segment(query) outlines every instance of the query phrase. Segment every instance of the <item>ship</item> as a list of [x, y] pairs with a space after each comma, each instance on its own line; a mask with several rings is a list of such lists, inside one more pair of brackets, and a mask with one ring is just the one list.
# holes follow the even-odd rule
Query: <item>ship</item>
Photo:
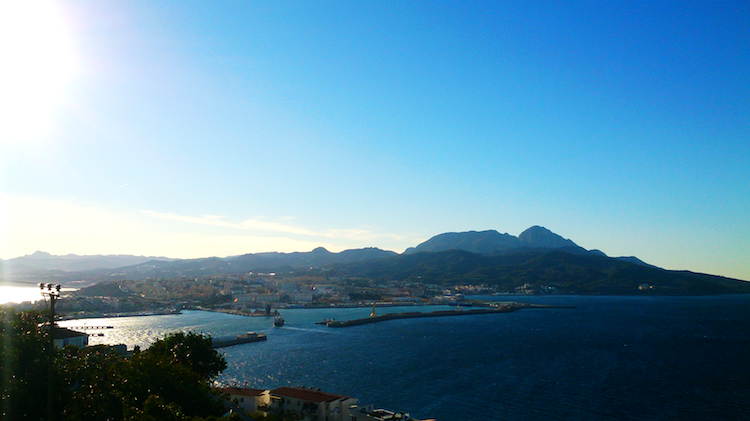
[[247, 343], [263, 341], [267, 340], [266, 335], [262, 333], [250, 332], [232, 337], [218, 338], [212, 341], [212, 348], [220, 348], [243, 344]]
[[273, 323], [275, 327], [280, 327], [285, 325], [285, 319], [284, 319], [281, 317], [276, 317]]

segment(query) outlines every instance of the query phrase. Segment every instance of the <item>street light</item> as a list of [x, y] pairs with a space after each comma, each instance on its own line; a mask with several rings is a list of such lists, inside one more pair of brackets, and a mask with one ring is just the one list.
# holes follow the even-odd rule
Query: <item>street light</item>
[[48, 370], [48, 392], [47, 415], [48, 421], [53, 421], [53, 376], [54, 344], [55, 310], [55, 304], [60, 295], [61, 285], [58, 284], [54, 285], [50, 283], [40, 283], [39, 285], [41, 293], [43, 297], [49, 297], [50, 301], [50, 311], [49, 320], [47, 325], [49, 337], [48, 355], [49, 359]]

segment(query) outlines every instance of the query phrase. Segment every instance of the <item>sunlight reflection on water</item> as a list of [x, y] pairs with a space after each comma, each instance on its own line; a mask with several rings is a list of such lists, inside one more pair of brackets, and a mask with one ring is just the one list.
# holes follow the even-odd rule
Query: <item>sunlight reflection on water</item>
[[28, 287], [6, 286], [0, 286], [0, 304], [11, 303], [33, 302], [41, 300], [42, 298], [38, 287]]

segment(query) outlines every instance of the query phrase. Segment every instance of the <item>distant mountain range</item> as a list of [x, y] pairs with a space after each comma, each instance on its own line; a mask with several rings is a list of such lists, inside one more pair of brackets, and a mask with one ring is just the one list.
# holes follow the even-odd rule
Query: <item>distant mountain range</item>
[[543, 227], [532, 226], [517, 237], [492, 230], [440, 234], [400, 254], [375, 248], [356, 249], [333, 253], [321, 247], [308, 252], [248, 254], [223, 258], [178, 259], [136, 256], [55, 256], [41, 252], [0, 262], [0, 273], [6, 279], [35, 279], [60, 282], [73, 281], [90, 284], [105, 280], [129, 279], [191, 278], [227, 274], [249, 273], [323, 271], [334, 277], [361, 277], [384, 281], [414, 281], [444, 285], [485, 283], [510, 291], [526, 285], [532, 288], [550, 287], [563, 293], [610, 294], [650, 293], [655, 294], [709, 294], [750, 292], [750, 282], [710, 275], [681, 271], [669, 271], [648, 264], [633, 256], [612, 258], [597, 250], [587, 250]]
[[372, 248], [346, 250], [339, 253], [332, 253], [324, 248], [320, 247], [308, 252], [280, 253], [274, 252], [251, 254], [221, 258], [215, 257], [192, 259], [172, 259], [164, 257], [156, 257], [113, 255], [80, 256], [76, 255], [56, 256], [38, 250], [34, 254], [6, 260], [0, 260], [0, 275], [6, 280], [11, 279], [35, 277], [44, 280], [55, 279], [59, 280], [78, 279], [93, 281], [116, 278], [144, 279], [155, 278], [191, 277], [218, 274], [249, 272], [270, 272], [299, 268], [322, 267], [334, 264], [342, 264], [386, 258], [399, 255], [395, 252]]
[[71, 254], [60, 256], [52, 255], [43, 251], [38, 251], [33, 254], [11, 259], [4, 260], [0, 260], [0, 268], [8, 269], [17, 274], [42, 274], [47, 271], [52, 271], [75, 272], [102, 269], [113, 269], [126, 266], [135, 265], [150, 261], [172, 261], [176, 260], [164, 257], [121, 255], [90, 255], [82, 256]]

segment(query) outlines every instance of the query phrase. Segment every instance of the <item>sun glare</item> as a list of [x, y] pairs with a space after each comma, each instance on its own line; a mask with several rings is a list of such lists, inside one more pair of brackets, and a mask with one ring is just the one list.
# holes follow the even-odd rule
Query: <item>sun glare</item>
[[65, 91], [73, 76], [75, 65], [71, 36], [61, 10], [56, 3], [50, 0], [0, 1], [0, 142], [8, 142], [28, 140], [45, 133], [52, 123], [55, 111], [64, 99]]

